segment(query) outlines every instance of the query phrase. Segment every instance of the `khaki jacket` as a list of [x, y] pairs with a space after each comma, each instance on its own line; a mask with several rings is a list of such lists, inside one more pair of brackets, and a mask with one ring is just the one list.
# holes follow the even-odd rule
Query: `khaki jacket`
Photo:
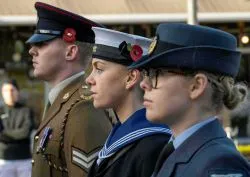
[[[86, 177], [88, 170], [95, 159], [99, 151], [102, 147], [112, 127], [111, 123], [104, 111], [100, 110], [94, 109], [89, 90], [82, 79], [86, 79], [82, 76], [75, 80], [60, 92], [54, 103], [50, 107], [46, 113], [44, 118], [40, 125], [34, 138], [34, 145], [32, 165], [32, 177]], [[46, 133], [47, 129], [50, 131]]]

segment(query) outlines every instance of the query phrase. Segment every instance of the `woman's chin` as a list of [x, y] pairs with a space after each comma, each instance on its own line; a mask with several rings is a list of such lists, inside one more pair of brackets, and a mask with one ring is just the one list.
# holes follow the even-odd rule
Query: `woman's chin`
[[160, 117], [158, 116], [160, 115], [152, 114], [151, 112], [147, 111], [146, 113], [146, 117], [148, 121], [155, 123], [161, 123], [162, 121]]

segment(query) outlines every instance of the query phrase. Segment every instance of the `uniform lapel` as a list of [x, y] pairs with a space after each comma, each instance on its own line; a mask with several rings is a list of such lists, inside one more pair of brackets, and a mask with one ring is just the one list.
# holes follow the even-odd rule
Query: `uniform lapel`
[[[219, 122], [217, 118], [216, 120], [213, 121], [204, 126], [192, 135], [185, 141], [167, 158], [157, 176], [158, 177], [170, 177], [176, 167], [179, 163], [187, 163], [190, 159], [203, 145], [212, 140], [218, 138], [226, 137], [226, 135]], [[209, 130], [214, 130], [212, 131], [207, 131]]]
[[61, 109], [64, 103], [68, 101], [68, 100], [73, 94], [74, 93], [78, 90], [81, 83], [82, 79], [83, 76], [79, 76], [74, 80], [60, 92], [53, 104], [50, 107], [45, 114], [45, 118], [44, 119], [41, 123], [37, 131], [38, 132], [40, 132], [55, 116]]

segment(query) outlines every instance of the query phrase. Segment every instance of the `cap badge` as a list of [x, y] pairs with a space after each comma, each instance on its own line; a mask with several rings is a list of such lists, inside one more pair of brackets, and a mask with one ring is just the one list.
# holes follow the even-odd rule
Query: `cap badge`
[[64, 30], [63, 39], [64, 41], [70, 43], [74, 43], [76, 40], [76, 31], [72, 28], [67, 28]]
[[156, 47], [157, 42], [158, 38], [159, 37], [155, 36], [152, 41], [148, 49], [148, 55], [152, 54]]

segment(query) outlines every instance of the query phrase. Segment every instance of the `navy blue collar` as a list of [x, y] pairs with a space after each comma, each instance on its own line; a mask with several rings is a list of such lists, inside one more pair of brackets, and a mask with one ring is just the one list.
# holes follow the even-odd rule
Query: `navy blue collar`
[[144, 108], [139, 110], [134, 113], [122, 124], [119, 122], [115, 125], [105, 143], [104, 146], [99, 153], [97, 162], [99, 165], [102, 160], [111, 156], [124, 147], [134, 142], [147, 136], [149, 136], [155, 134], [169, 134], [170, 136], [171, 132], [170, 130], [166, 125], [158, 124], [154, 124], [148, 121], [145, 116], [146, 114], [146, 109]]

